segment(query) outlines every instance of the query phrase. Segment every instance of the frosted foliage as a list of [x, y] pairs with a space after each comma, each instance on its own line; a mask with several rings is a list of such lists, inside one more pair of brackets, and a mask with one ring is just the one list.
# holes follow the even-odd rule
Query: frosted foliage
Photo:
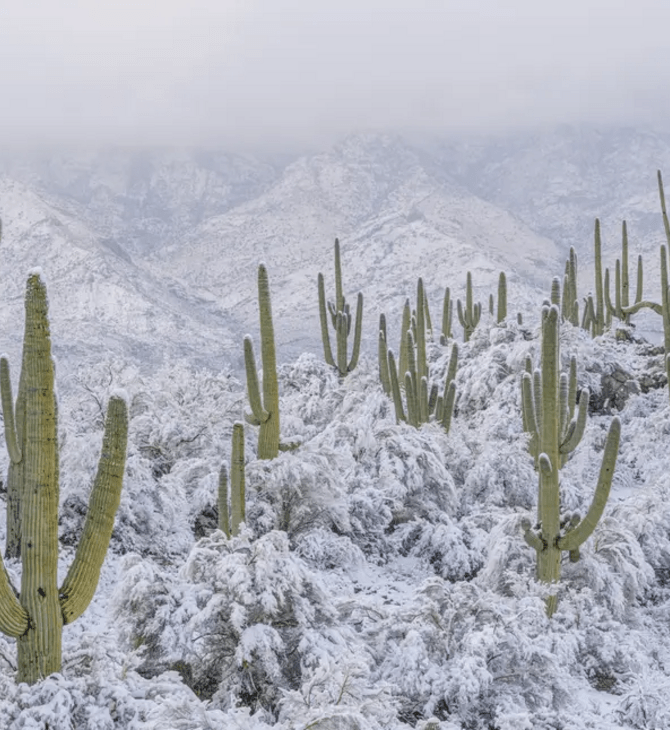
[[60, 408], [76, 423], [76, 431], [64, 433], [61, 461], [62, 487], [61, 528], [64, 541], [74, 544], [83, 524], [89, 492], [99, 457], [104, 415], [110, 394], [122, 387], [129, 395], [129, 441], [124, 486], [113, 536], [112, 549], [123, 544], [123, 550], [158, 555], [186, 553], [193, 541], [193, 526], [198, 510], [215, 501], [216, 475], [224, 455], [229, 457], [233, 421], [238, 417], [242, 395], [238, 391], [239, 383], [227, 374], [217, 375], [190, 369], [182, 365], [165, 366], [151, 377], [140, 377], [136, 368], [112, 361], [78, 371], [73, 378], [73, 389]]
[[[325, 584], [301, 559], [291, 553], [285, 532], [272, 531], [251, 543], [247, 534], [228, 542], [220, 531], [200, 541], [193, 549], [181, 573], [181, 581], [171, 591], [170, 625], [144, 624], [144, 634], [163, 645], [173, 658], [190, 667], [194, 686], [217, 697], [217, 704], [227, 707], [235, 696], [258, 709], [275, 710], [283, 689], [300, 687], [301, 665], [308, 660], [307, 645], [302, 644], [303, 633], [316, 625], [328, 625], [336, 618], [331, 602], [327, 599]], [[132, 595], [150, 597], [161, 584], [159, 575], [150, 580], [134, 581]], [[121, 605], [122, 610], [132, 609], [132, 601], [124, 598]], [[131, 592], [127, 584], [123, 594]]]
[[[60, 537], [67, 546], [77, 544], [98, 459], [107, 398], [120, 387], [128, 393], [131, 420], [129, 452], [122, 503], [96, 599], [79, 621], [64, 630], [64, 672], [30, 688], [15, 686], [15, 641], [0, 637], [0, 728], [144, 728], [276, 730], [568, 730], [667, 727], [670, 601], [670, 402], [666, 390], [651, 387], [661, 366], [642, 344], [617, 342], [610, 334], [594, 340], [572, 326], [562, 327], [562, 369], [576, 355], [579, 381], [595, 394], [584, 437], [560, 472], [562, 512], [586, 514], [593, 495], [613, 408], [622, 420], [622, 441], [610, 498], [601, 521], [573, 564], [565, 554], [560, 585], [550, 588], [535, 581], [536, 555], [523, 539], [522, 520], [537, 521], [537, 478], [520, 413], [520, 381], [526, 353], [538, 361], [538, 324], [495, 326], [487, 317], [468, 343], [459, 344], [458, 403], [449, 435], [434, 423], [415, 428], [396, 422], [393, 404], [380, 387], [376, 359], [362, 357], [357, 370], [342, 380], [316, 356], [306, 355], [280, 368], [282, 441], [299, 441], [299, 447], [268, 461], [256, 460], [256, 429], [246, 426], [246, 522], [238, 536], [229, 540], [216, 529], [218, 474], [222, 461], [230, 462], [232, 426], [248, 407], [243, 387], [231, 375], [166, 364], [151, 375], [113, 358], [64, 376], [60, 395], [61, 493]], [[617, 371], [645, 383], [616, 408], [603, 397], [603, 377]], [[439, 381], [446, 371], [451, 348], [430, 343], [431, 371]], [[549, 621], [544, 600], [552, 590], [559, 595], [558, 609]], [[8, 563], [8, 572], [17, 585], [18, 564]], [[61, 573], [73, 552], [64, 547]]]

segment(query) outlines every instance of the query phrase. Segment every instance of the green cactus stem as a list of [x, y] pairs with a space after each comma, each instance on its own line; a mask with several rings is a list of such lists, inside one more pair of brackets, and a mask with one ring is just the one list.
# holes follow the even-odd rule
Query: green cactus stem
[[[350, 308], [343, 294], [339, 239], [335, 239], [335, 282], [336, 288], [335, 301], [326, 302], [324, 278], [322, 274], [318, 273], [318, 290], [321, 332], [325, 359], [328, 364], [337, 368], [340, 377], [344, 377], [356, 367], [360, 352], [363, 308], [363, 297], [360, 292], [357, 296], [357, 301], [352, 350], [351, 359], [347, 355], [347, 340], [351, 333], [352, 319]], [[331, 323], [336, 333], [336, 350], [337, 362], [333, 356], [330, 341], [328, 323], [328, 312], [330, 313]]]
[[566, 260], [563, 287], [563, 294], [561, 306], [561, 312], [563, 321], [568, 321], [575, 327], [579, 327], [579, 309], [577, 283], [577, 257], [574, 247], [571, 246], [568, 259]]
[[602, 263], [602, 249], [600, 220], [596, 218], [595, 222], [594, 241], [595, 271], [595, 304], [594, 317], [592, 326], [594, 335], [599, 336], [603, 334], [605, 327], [605, 317], [606, 309], [605, 305]]
[[666, 237], [666, 245], [661, 245], [660, 250], [661, 286], [661, 298], [662, 316], [664, 332], [664, 346], [666, 356], [670, 354], [670, 296], [667, 255], [667, 251], [670, 246], [670, 223], [668, 220], [662, 175], [659, 169], [657, 175], [658, 186], [664, 229]]
[[498, 324], [502, 323], [507, 317], [507, 284], [505, 272], [501, 271], [499, 277], [497, 295], [497, 313], [496, 320]]
[[450, 288], [446, 287], [443, 300], [442, 323], [440, 340], [440, 344], [446, 345], [448, 340], [452, 338], [453, 301], [451, 299]]
[[[573, 560], [578, 559], [579, 548], [592, 533], [603, 512], [609, 493], [617, 457], [620, 437], [620, 422], [618, 418], [613, 419], [607, 439], [599, 478], [593, 500], [585, 518], [561, 522], [560, 507], [559, 471], [567, 455], [578, 445], [584, 429], [589, 391], [583, 390], [579, 399], [579, 411], [576, 417], [570, 400], [577, 387], [570, 383], [571, 378], [560, 375], [559, 328], [560, 311], [557, 305], [543, 309], [541, 357], [541, 371], [535, 371], [535, 383], [531, 384], [531, 375], [527, 372], [523, 375], [522, 388], [524, 426], [532, 432], [537, 442], [537, 459], [539, 478], [537, 522], [534, 528], [528, 519], [523, 521], [525, 541], [537, 552], [537, 579], [548, 584], [556, 584], [560, 578], [561, 553], [567, 551]], [[547, 599], [546, 608], [548, 616], [553, 615], [557, 605], [557, 596], [555, 592]]]
[[219, 520], [219, 527], [228, 538], [239, 534], [240, 525], [245, 522], [245, 452], [244, 427], [241, 422], [236, 422], [233, 427], [230, 478], [230, 495], [228, 487], [228, 470], [225, 462], [221, 468], [219, 478], [218, 502]]
[[464, 330], [464, 342], [468, 342], [481, 317], [481, 303], [473, 304], [473, 292], [471, 271], [468, 271], [466, 277], [466, 296], [465, 305], [462, 304], [460, 298], [457, 302], [457, 312], [459, 321]]
[[19, 486], [22, 575], [20, 593], [16, 593], [9, 582], [3, 562], [0, 558], [0, 630], [17, 639], [18, 663], [17, 681], [31, 684], [61, 669], [62, 627], [78, 618], [88, 605], [96, 589], [102, 564], [110, 541], [115, 514], [119, 504], [125, 463], [128, 425], [127, 406], [124, 398], [112, 395], [108, 407], [101, 455], [90, 499], [88, 512], [74, 560], [60, 589], [57, 585], [59, 472], [58, 462], [57, 415], [46, 290], [39, 274], [34, 272], [28, 278], [25, 303], [26, 315], [21, 375], [17, 400], [15, 434], [22, 467]]
[[274, 331], [272, 317], [269, 284], [267, 270], [264, 264], [260, 264], [258, 270], [258, 288], [261, 338], [261, 351], [263, 371], [262, 398], [251, 337], [247, 336], [244, 340], [244, 351], [248, 398], [252, 413], [245, 416], [246, 420], [254, 426], [260, 426], [258, 441], [258, 459], [272, 459], [277, 457], [280, 447], [280, 427], [279, 398]]
[[406, 334], [411, 326], [411, 307], [409, 298], [407, 298], [404, 305], [401, 326], [401, 332], [398, 365], [398, 371], [404, 379], [404, 374], [408, 369], [408, 358]]
[[378, 358], [380, 379], [384, 392], [390, 396], [392, 392], [389, 370], [388, 359], [388, 349], [386, 327], [386, 319], [384, 314], [382, 313], [379, 320], [378, 349]]
[[[6, 517], [7, 531], [5, 555], [6, 559], [15, 559], [20, 557], [20, 521], [21, 517], [20, 508], [20, 495], [23, 482], [22, 472], [24, 464], [17, 434], [9, 365], [7, 358], [3, 355], [0, 359], [0, 388], [5, 434], [5, 439], [10, 460], [7, 482], [7, 498]], [[25, 414], [25, 404], [23, 399], [16, 405], [23, 421]]]

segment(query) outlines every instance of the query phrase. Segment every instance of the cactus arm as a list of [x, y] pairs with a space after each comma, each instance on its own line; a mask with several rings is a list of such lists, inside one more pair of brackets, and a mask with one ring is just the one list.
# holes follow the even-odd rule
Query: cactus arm
[[602, 515], [609, 495], [618, 453], [620, 438], [621, 426], [619, 418], [615, 417], [611, 424], [608, 435], [596, 489], [593, 500], [586, 515], [577, 525], [558, 540], [558, 549], [571, 551], [576, 550], [591, 535]]
[[258, 426], [267, 421], [269, 417], [269, 413], [263, 409], [261, 398], [259, 382], [254, 353], [251, 337], [247, 336], [244, 339], [244, 351], [245, 367], [247, 379], [247, 389], [249, 401], [252, 411], [252, 415], [247, 415], [246, 419], [250, 424]]
[[448, 367], [447, 372], [447, 384], [455, 380], [458, 363], [458, 352], [459, 352], [457, 343], [453, 343]]
[[629, 269], [628, 264], [628, 237], [626, 220], [622, 221], [622, 247], [621, 270], [621, 301], [620, 303], [621, 307], [628, 307], [630, 303]]
[[436, 413], [437, 404], [439, 399], [438, 394], [438, 387], [436, 383], [431, 386], [430, 392], [428, 398], [428, 407], [427, 412], [429, 417], [435, 413]]
[[393, 398], [397, 422], [403, 421], [407, 421], [407, 420], [403, 407], [398, 375], [394, 356], [392, 351], [388, 350], [388, 362], [389, 376]]
[[649, 308], [657, 314], [663, 317], [663, 310], [662, 305], [648, 300], [641, 300], [623, 310], [624, 314], [634, 314], [644, 308]]
[[334, 247], [335, 269], [335, 282], [336, 294], [335, 307], [336, 311], [344, 311], [345, 300], [344, 302], [342, 279], [340, 249], [339, 239], [336, 237]]
[[[660, 250], [661, 282], [661, 299], [662, 313], [664, 332], [664, 346], [666, 354], [670, 352], [670, 299], [668, 281], [667, 254], [667, 250], [665, 245], [661, 245]], [[666, 214], [664, 221], [667, 217]]]
[[456, 393], [456, 387], [455, 382], [451, 381], [448, 388], [446, 398], [444, 399], [441, 419], [441, 423], [446, 433], [449, 433], [451, 421], [453, 416]]
[[[573, 355], [570, 360], [569, 379], [569, 392], [568, 396], [569, 402], [569, 420], [572, 420], [575, 412], [577, 400], [577, 366], [576, 359]], [[588, 399], [588, 392], [587, 397]]]
[[318, 275], [318, 290], [319, 306], [321, 333], [324, 352], [324, 357], [327, 364], [331, 366], [335, 366], [330, 341], [328, 327], [328, 314], [326, 304], [324, 278], [320, 272]]
[[441, 345], [445, 345], [448, 339], [452, 337], [452, 333], [451, 329], [452, 325], [453, 307], [450, 295], [450, 288], [447, 287], [444, 294], [442, 316], [442, 329], [440, 341]]
[[467, 326], [463, 308], [463, 306], [460, 299], [457, 299], [457, 313], [458, 319], [461, 325], [465, 330]]
[[662, 179], [661, 171], [657, 169], [657, 178], [663, 221], [666, 238], [668, 244], [670, 247], [670, 224], [667, 213], [663, 182]]
[[525, 517], [520, 524], [524, 532], [524, 538], [528, 545], [534, 549], [539, 553], [546, 548], [546, 544], [542, 539], [532, 528], [531, 521]]
[[425, 321], [426, 330], [430, 332], [432, 337], [433, 330], [431, 317], [430, 315], [428, 297], [424, 286], [424, 293], [423, 302]]
[[418, 428], [420, 421], [419, 407], [417, 402], [416, 387], [416, 380], [409, 371], [404, 375], [405, 393], [407, 404], [407, 408], [408, 422], [413, 426]]
[[125, 399], [114, 395], [109, 401], [101, 454], [84, 527], [74, 559], [59, 593], [59, 597], [64, 624], [69, 624], [81, 615], [89, 604], [96, 590], [102, 564], [106, 555], [121, 494], [126, 454], [128, 429], [128, 414]]
[[357, 302], [352, 353], [347, 370], [349, 372], [353, 371], [358, 363], [360, 352], [362, 329], [363, 307], [363, 296], [360, 292], [357, 297]]
[[635, 303], [642, 301], [643, 295], [643, 264], [642, 255], [638, 255], [638, 264], [637, 275], [636, 290]]
[[7, 532], [5, 557], [10, 558], [16, 558], [20, 557], [21, 535], [21, 494], [23, 483], [24, 466], [20, 444], [23, 427], [16, 424], [23, 423], [25, 416], [25, 388], [20, 385], [15, 410], [12, 401], [12, 393], [9, 362], [3, 356], [0, 360], [0, 388], [4, 420], [5, 438], [10, 459], [7, 480], [7, 493], [6, 516]]
[[[604, 277], [604, 288], [605, 306], [608, 311], [616, 316], [618, 316], [617, 312], [620, 312], [611, 301], [610, 290], [610, 280], [609, 269], [606, 267]], [[619, 299], [618, 298], [618, 292], [615, 285], [615, 298]]]
[[596, 335], [602, 335], [604, 330], [605, 322], [605, 313], [603, 287], [602, 258], [602, 249], [600, 223], [599, 219], [596, 219], [595, 224], [594, 244], [595, 250], [595, 274], [596, 310], [595, 308]]
[[524, 422], [524, 430], [531, 434], [537, 434], [537, 426], [533, 393], [532, 380], [532, 376], [525, 372], [521, 380], [522, 402], [522, 407]]
[[17, 638], [25, 634], [29, 627], [29, 616], [19, 601], [11, 584], [4, 563], [0, 556], [0, 631], [13, 638]]
[[561, 373], [559, 377], [559, 433], [564, 433], [570, 420], [569, 415], [569, 388], [568, 375], [565, 373]]
[[219, 474], [218, 489], [218, 528], [225, 534], [227, 538], [230, 538], [230, 514], [228, 500], [229, 500], [228, 477], [228, 470], [225, 461], [221, 466]]
[[418, 382], [418, 411], [419, 423], [427, 423], [429, 419], [429, 403], [428, 384], [428, 380], [424, 375]]
[[586, 388], [581, 391], [579, 401], [579, 407], [577, 413], [577, 417], [572, 419], [569, 424], [564, 441], [560, 446], [560, 454], [568, 454], [575, 449], [582, 439], [586, 423], [588, 408], [589, 392]]
[[470, 270], [466, 274], [466, 305], [465, 307], [467, 315], [472, 315], [473, 311], [473, 297], [472, 276]]
[[340, 375], [343, 376], [347, 373], [347, 340], [348, 318], [346, 312], [338, 311], [336, 317], [335, 323], [337, 355], [337, 368]]
[[490, 293], [489, 296], [489, 313], [492, 317], [495, 313], [495, 309], [494, 298], [492, 293]]
[[428, 372], [426, 350], [426, 340], [425, 336], [426, 332], [424, 301], [424, 291], [423, 280], [419, 277], [417, 285], [417, 302], [416, 325], [416, 335], [415, 339], [416, 351], [416, 370], [419, 384], [423, 377], [427, 377]]
[[406, 299], [404, 305], [402, 318], [398, 366], [398, 373], [400, 377], [404, 379], [404, 374], [408, 368], [408, 349], [406, 335], [411, 325], [411, 309], [409, 299]]
[[386, 340], [386, 328], [385, 317], [382, 313], [380, 316], [380, 324], [378, 340], [378, 351], [379, 371], [380, 379], [384, 392], [388, 395], [392, 394], [388, 362], [388, 346]]
[[244, 428], [242, 423], [236, 422], [233, 427], [232, 451], [231, 460], [230, 533], [233, 537], [239, 534], [240, 525], [245, 522], [245, 453]]
[[533, 396], [535, 408], [534, 409], [538, 432], [539, 433], [543, 415], [543, 404], [542, 391], [543, 387], [542, 378], [542, 373], [538, 368], [533, 373]]
[[0, 359], [0, 390], [4, 423], [5, 438], [9, 455], [12, 462], [20, 462], [22, 458], [21, 450], [18, 442], [15, 421], [9, 364], [7, 358], [3, 356]]

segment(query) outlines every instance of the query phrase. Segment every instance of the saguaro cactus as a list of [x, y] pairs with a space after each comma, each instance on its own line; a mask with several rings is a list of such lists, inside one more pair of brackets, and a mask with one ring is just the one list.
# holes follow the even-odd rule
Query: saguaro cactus
[[90, 499], [88, 514], [74, 560], [60, 589], [57, 584], [59, 475], [57, 437], [57, 415], [46, 290], [38, 272], [28, 277], [25, 304], [26, 314], [22, 366], [14, 425], [10, 424], [11, 458], [14, 471], [19, 506], [22, 570], [20, 594], [15, 593], [0, 558], [0, 629], [6, 634], [17, 638], [18, 660], [18, 681], [32, 683], [61, 669], [61, 638], [63, 625], [73, 622], [88, 606], [96, 589], [103, 560], [107, 550], [120, 497], [125, 461], [128, 424], [126, 401], [116, 394], [109, 400], [101, 455]]
[[[347, 340], [351, 332], [352, 318], [350, 307], [343, 294], [339, 239], [335, 239], [335, 281], [336, 289], [335, 302], [329, 300], [326, 304], [324, 278], [322, 274], [318, 273], [318, 290], [321, 330], [325, 359], [328, 364], [338, 369], [339, 376], [343, 377], [357, 366], [360, 350], [363, 309], [363, 296], [359, 292], [357, 296], [357, 302], [351, 360], [347, 356]], [[333, 357], [329, 335], [327, 309], [330, 313], [332, 325], [336, 334], [336, 347], [337, 363]]]
[[228, 470], [225, 462], [221, 468], [219, 478], [218, 502], [219, 518], [219, 528], [229, 537], [238, 535], [240, 524], [245, 521], [245, 454], [244, 427], [242, 423], [236, 422], [233, 427], [231, 463], [230, 474], [230, 495], [228, 485]]
[[246, 415], [246, 419], [251, 425], [260, 426], [258, 441], [258, 459], [271, 459], [278, 456], [280, 427], [278, 385], [274, 334], [267, 269], [264, 264], [260, 264], [258, 270], [258, 287], [261, 339], [261, 351], [263, 370], [263, 392], [261, 396], [251, 336], [246, 336], [244, 340], [244, 353], [248, 395], [252, 413]]
[[576, 253], [574, 247], [571, 247], [569, 253], [565, 266], [561, 312], [563, 321], [568, 321], [575, 326], [579, 326], [579, 308], [577, 282], [577, 270], [578, 266]]
[[460, 323], [464, 330], [464, 341], [467, 342], [480, 320], [481, 316], [481, 303], [473, 303], [473, 292], [471, 271], [468, 271], [466, 278], [466, 294], [465, 307], [458, 298], [457, 302], [457, 312]]
[[[579, 548], [592, 533], [602, 515], [609, 494], [618, 451], [620, 436], [620, 422], [618, 418], [613, 419], [608, 435], [595, 494], [586, 516], [582, 520], [576, 514], [562, 521], [560, 511], [559, 473], [564, 457], [576, 447], [584, 427], [588, 391], [582, 391], [578, 416], [569, 418], [570, 406], [566, 393], [570, 390], [567, 376], [560, 376], [559, 329], [559, 307], [555, 305], [543, 308], [541, 363], [541, 371], [535, 371], [535, 377], [526, 372], [523, 377], [523, 414], [529, 431], [536, 433], [539, 470], [539, 486], [537, 516], [537, 524], [533, 527], [528, 519], [523, 522], [524, 536], [528, 544], [535, 549], [537, 557], [537, 577], [542, 582], [552, 584], [560, 579], [561, 553], [567, 551], [573, 561], [579, 559]], [[556, 609], [558, 595], [554, 594], [547, 599], [547, 613], [550, 617]]]
[[440, 344], [445, 345], [452, 336], [453, 304], [451, 297], [450, 288], [446, 287], [443, 300], [442, 321]]
[[604, 290], [602, 266], [602, 250], [600, 220], [595, 219], [594, 240], [595, 274], [595, 286], [594, 317], [591, 325], [592, 335], [598, 336], [603, 334], [605, 327], [605, 322], [606, 308], [604, 298]]
[[295, 443], [284, 444], [280, 443], [279, 395], [274, 334], [268, 277], [265, 265], [260, 263], [258, 270], [258, 286], [261, 336], [261, 350], [263, 377], [262, 398], [251, 336], [246, 336], [244, 340], [244, 351], [248, 398], [252, 413], [244, 415], [250, 425], [260, 426], [258, 441], [258, 459], [274, 459], [280, 450], [288, 450], [298, 447]]
[[507, 316], [507, 285], [505, 273], [501, 271], [499, 277], [497, 295], [497, 309], [496, 322], [499, 324], [505, 320]]

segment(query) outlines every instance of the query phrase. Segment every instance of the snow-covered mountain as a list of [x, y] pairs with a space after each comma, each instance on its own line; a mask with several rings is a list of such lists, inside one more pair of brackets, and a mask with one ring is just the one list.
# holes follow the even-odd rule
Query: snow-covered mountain
[[[240, 365], [242, 335], [258, 330], [255, 276], [258, 263], [265, 260], [269, 268], [280, 358], [320, 349], [315, 275], [322, 270], [330, 297], [333, 289], [332, 243], [336, 236], [341, 240], [345, 288], [351, 300], [359, 290], [365, 294], [364, 347], [373, 347], [379, 312], [398, 322], [404, 298], [414, 294], [417, 276], [423, 277], [437, 319], [445, 286], [462, 298], [466, 271], [471, 269], [477, 296], [485, 302], [503, 268], [508, 273], [510, 309], [525, 312], [559, 269], [570, 244], [579, 251], [583, 287], [591, 288], [593, 218], [602, 217], [606, 264], [612, 266], [619, 246], [621, 219], [628, 218], [632, 253], [645, 254], [648, 296], [655, 296], [657, 250], [662, 238], [654, 170], [670, 166], [670, 135], [627, 129], [562, 128], [542, 134], [416, 145], [393, 135], [357, 134], [328, 150], [294, 159], [264, 158], [207, 151], [111, 150], [8, 158], [1, 162], [0, 209], [6, 231], [0, 247], [10, 301], [20, 301], [23, 273], [36, 264], [45, 270], [61, 320], [86, 350], [100, 345], [155, 362], [186, 354], [201, 362]], [[9, 333], [18, 311], [10, 306], [1, 315]]]

